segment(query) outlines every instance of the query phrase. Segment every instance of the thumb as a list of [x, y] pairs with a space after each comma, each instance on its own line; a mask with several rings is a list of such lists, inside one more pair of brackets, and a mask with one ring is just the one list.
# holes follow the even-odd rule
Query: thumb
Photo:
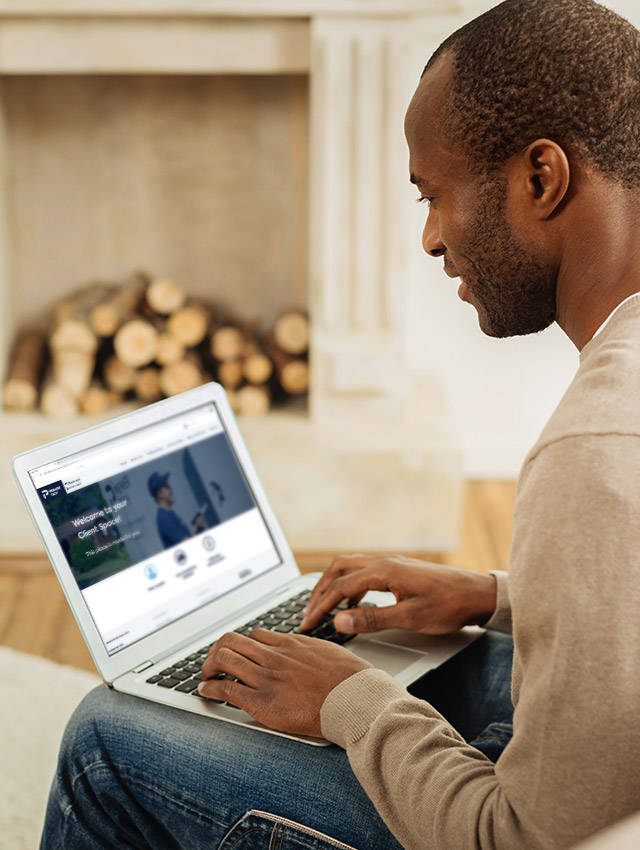
[[399, 627], [399, 614], [398, 610], [400, 606], [396, 604], [391, 606], [379, 607], [372, 605], [364, 605], [360, 607], [343, 611], [336, 615], [334, 619], [334, 625], [337, 630], [344, 633], [359, 633], [370, 632], [393, 627]]

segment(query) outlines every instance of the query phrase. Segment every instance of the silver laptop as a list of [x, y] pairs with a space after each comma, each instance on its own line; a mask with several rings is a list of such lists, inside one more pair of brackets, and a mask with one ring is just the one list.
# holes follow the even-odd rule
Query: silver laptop
[[[12, 460], [16, 479], [100, 676], [113, 689], [206, 716], [317, 745], [327, 745], [325, 740], [271, 731], [234, 706], [207, 701], [196, 693], [200, 666], [210, 645], [226, 631], [249, 629], [256, 621], [283, 632], [294, 623], [321, 573], [301, 574], [260, 483], [221, 385], [210, 383], [191, 391], [156, 403], [68, 437], [18, 455]], [[456, 653], [482, 633], [481, 629], [469, 628], [445, 637], [429, 637], [393, 629], [349, 638], [334, 634], [349, 650], [388, 672], [406, 686]], [[389, 605], [396, 601], [391, 593], [369, 592], [360, 604]]]

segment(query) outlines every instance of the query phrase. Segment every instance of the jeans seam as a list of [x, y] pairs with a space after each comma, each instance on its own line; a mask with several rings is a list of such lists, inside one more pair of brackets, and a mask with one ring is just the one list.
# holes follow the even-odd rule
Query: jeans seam
[[[73, 793], [78, 780], [95, 768], [103, 769], [110, 774], [117, 773], [123, 776], [125, 775], [141, 787], [185, 812], [198, 818], [208, 825], [215, 825], [224, 828], [228, 825], [217, 819], [205, 814], [199, 810], [172, 797], [168, 792], [155, 786], [150, 786], [134, 772], [126, 768], [116, 770], [101, 759], [90, 764], [74, 777], [70, 786]], [[63, 815], [66, 819], [73, 808], [73, 804], [70, 800], [68, 805], [63, 810]]]
[[234, 847], [248, 834], [253, 831], [261, 831], [263, 828], [260, 826], [253, 826], [255, 827], [250, 827], [245, 830], [234, 840], [233, 844], [226, 846], [224, 837], [223, 839], [223, 843], [219, 845], [219, 850], [230, 850]]

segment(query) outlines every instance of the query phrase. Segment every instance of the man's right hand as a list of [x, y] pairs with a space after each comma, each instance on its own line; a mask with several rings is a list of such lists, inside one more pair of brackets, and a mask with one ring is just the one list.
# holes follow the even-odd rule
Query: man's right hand
[[[350, 633], [371, 632], [388, 628], [398, 628], [426, 634], [442, 634], [452, 632], [466, 625], [483, 623], [493, 615], [496, 604], [496, 579], [490, 575], [484, 575], [399, 555], [381, 557], [358, 555], [337, 556], [313, 589], [301, 627], [305, 630], [311, 629], [330, 611], [344, 599], [349, 600], [349, 609], [339, 612], [333, 620], [337, 631]], [[369, 606], [355, 607], [368, 590], [388, 591], [394, 594], [397, 604], [383, 607]]]

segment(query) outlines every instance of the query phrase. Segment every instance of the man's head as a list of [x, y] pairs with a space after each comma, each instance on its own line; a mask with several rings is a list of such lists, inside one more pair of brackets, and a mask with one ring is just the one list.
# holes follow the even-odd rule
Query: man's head
[[159, 505], [171, 506], [174, 501], [172, 489], [168, 483], [169, 473], [162, 474], [155, 472], [149, 476], [148, 483], [148, 487], [150, 494]]
[[557, 318], [558, 278], [564, 264], [567, 233], [574, 233], [582, 212], [611, 187], [637, 197], [640, 193], [640, 33], [624, 19], [590, 0], [507, 0], [451, 35], [431, 57], [407, 113], [405, 127], [410, 153], [410, 170], [422, 197], [433, 199], [422, 239], [425, 250], [433, 256], [443, 256], [447, 273], [462, 276], [461, 296], [477, 308], [481, 328], [489, 335], [502, 337], [539, 331]]

